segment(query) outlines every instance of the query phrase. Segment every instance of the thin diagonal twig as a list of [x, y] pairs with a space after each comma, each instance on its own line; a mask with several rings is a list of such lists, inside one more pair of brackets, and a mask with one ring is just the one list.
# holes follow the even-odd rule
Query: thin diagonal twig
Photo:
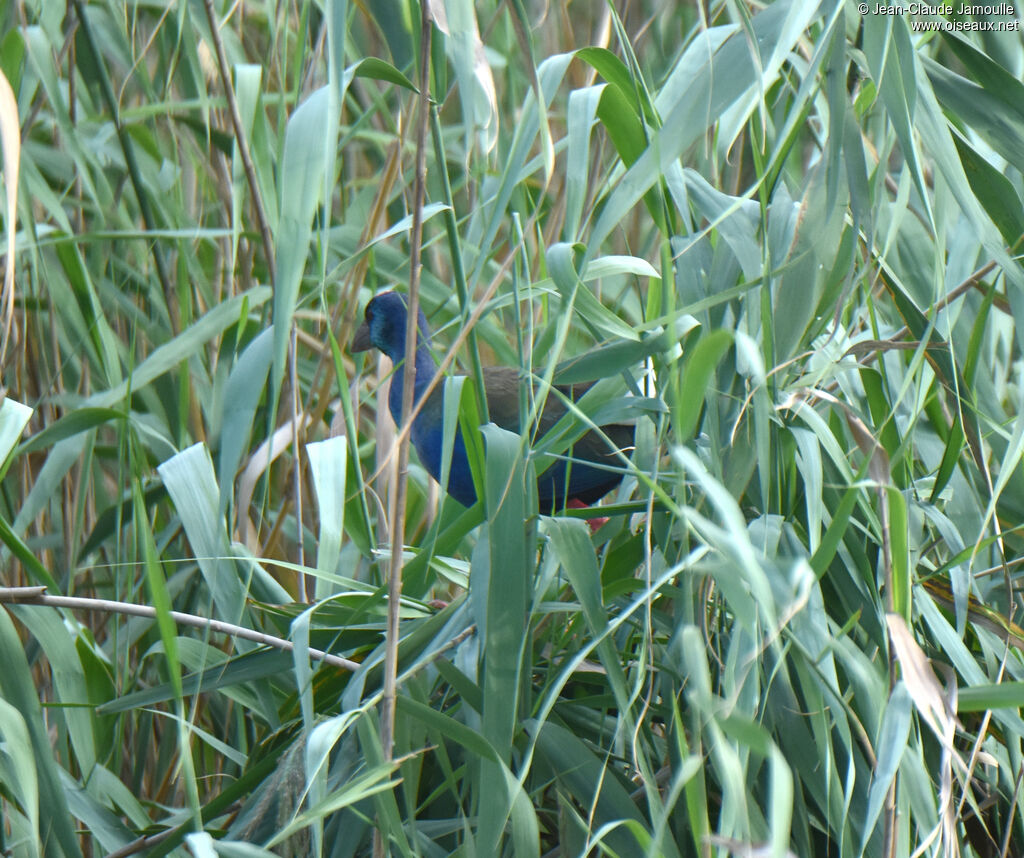
[[[0, 588], [0, 604], [34, 605], [114, 613], [156, 620], [157, 612], [153, 607], [112, 600], [48, 595], [44, 586]], [[169, 615], [174, 622], [180, 625], [204, 629], [257, 643], [289, 652], [295, 649], [291, 641], [226, 622], [176, 611], [170, 611]], [[355, 671], [360, 667], [360, 663], [316, 649], [308, 648], [309, 657], [348, 671]]]

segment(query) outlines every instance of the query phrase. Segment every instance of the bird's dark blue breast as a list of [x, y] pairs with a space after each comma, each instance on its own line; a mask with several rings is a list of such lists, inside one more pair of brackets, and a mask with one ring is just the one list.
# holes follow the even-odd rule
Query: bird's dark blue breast
[[[434, 480], [440, 483], [444, 448], [443, 413], [443, 394], [440, 387], [434, 390], [413, 422], [410, 438], [421, 463]], [[468, 507], [473, 505], [477, 499], [465, 445], [460, 428], [456, 427], [451, 457], [447, 490], [458, 502]], [[402, 386], [401, 367], [393, 374], [388, 407], [397, 426], [401, 424]], [[422, 379], [417, 366], [414, 405], [422, 397], [422, 393], [434, 372], [424, 372]]]
[[[473, 505], [477, 499], [465, 445], [461, 432], [457, 427], [453, 443], [447, 491], [460, 503], [468, 507]], [[424, 467], [436, 481], [440, 482], [443, 452], [443, 432], [440, 421], [435, 425], [423, 425], [416, 421], [411, 432], [413, 442], [420, 460]]]

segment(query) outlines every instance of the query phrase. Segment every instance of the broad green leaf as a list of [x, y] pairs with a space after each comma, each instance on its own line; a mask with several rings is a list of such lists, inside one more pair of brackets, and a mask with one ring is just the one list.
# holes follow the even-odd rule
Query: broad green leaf
[[730, 332], [725, 330], [718, 330], [710, 333], [700, 339], [688, 357], [684, 371], [680, 377], [678, 388], [674, 392], [676, 401], [673, 408], [680, 439], [689, 439], [697, 429], [703, 404], [707, 396], [712, 393], [709, 387], [714, 377], [715, 370], [733, 343], [733, 338]]
[[[506, 767], [511, 762], [512, 740], [519, 717], [528, 591], [536, 517], [536, 480], [532, 466], [524, 461], [522, 444], [518, 435], [489, 424], [482, 429], [486, 446], [486, 506], [488, 518], [487, 537], [481, 539], [473, 556], [471, 571], [473, 602], [485, 611], [477, 620], [483, 636], [483, 694], [482, 733]], [[480, 834], [481, 848], [488, 854], [495, 853], [512, 806], [486, 801], [481, 806]], [[501, 775], [493, 763], [482, 760], [480, 775], [483, 783]]]
[[44, 449], [80, 433], [113, 421], [124, 420], [126, 415], [115, 409], [82, 407], [74, 410], [46, 427], [23, 443], [19, 448], [20, 453], [25, 454]]
[[564, 300], [569, 301], [574, 295], [574, 308], [585, 321], [604, 334], [636, 342], [638, 337], [634, 329], [601, 304], [580, 278], [573, 259], [574, 246], [560, 243], [551, 247], [548, 252], [548, 261], [553, 279]]
[[880, 730], [874, 745], [877, 762], [873, 775], [859, 848], [862, 855], [881, 813], [883, 804], [907, 746], [911, 725], [912, 701], [903, 683], [899, 681], [894, 688], [885, 707]]
[[957, 712], [962, 713], [977, 712], [1006, 707], [1020, 710], [1024, 705], [1024, 682], [1014, 681], [1007, 681], [999, 683], [984, 685], [962, 687], [958, 689], [957, 700]]

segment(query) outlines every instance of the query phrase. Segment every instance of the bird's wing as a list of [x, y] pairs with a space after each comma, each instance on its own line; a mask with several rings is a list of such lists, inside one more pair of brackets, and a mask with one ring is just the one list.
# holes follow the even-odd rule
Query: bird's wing
[[[520, 380], [522, 376], [517, 369], [508, 367], [489, 367], [484, 369], [484, 379], [490, 419], [495, 424], [511, 431], [519, 431]], [[565, 415], [568, 410], [562, 396], [576, 402], [593, 386], [594, 381], [572, 385], [556, 386], [558, 392], [552, 391], [547, 397], [538, 422], [538, 437], [543, 436]], [[600, 462], [613, 454], [606, 441], [592, 429], [573, 444], [573, 456]], [[623, 423], [603, 425], [601, 429], [616, 448], [628, 448], [633, 445], [634, 425]]]

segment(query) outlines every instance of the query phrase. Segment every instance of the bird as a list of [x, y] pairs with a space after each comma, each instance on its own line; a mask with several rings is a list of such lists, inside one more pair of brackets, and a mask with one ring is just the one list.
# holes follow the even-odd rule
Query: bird
[[[592, 429], [572, 444], [564, 459], [558, 460], [537, 477], [538, 511], [550, 515], [566, 507], [579, 508], [595, 503], [622, 482], [623, 470], [614, 470], [619, 461], [618, 453], [633, 447], [635, 426], [627, 423], [614, 423], [599, 427], [608, 440]], [[397, 426], [401, 423], [401, 415], [408, 307], [403, 294], [391, 290], [374, 296], [365, 307], [364, 320], [354, 335], [349, 348], [354, 354], [375, 348], [389, 357], [395, 368], [388, 398], [389, 410]], [[410, 438], [423, 467], [439, 483], [443, 448], [443, 391], [440, 384], [432, 390], [412, 424]], [[509, 367], [487, 367], [482, 371], [489, 418], [496, 426], [516, 432], [520, 431], [520, 370]], [[461, 428], [455, 430], [447, 490], [450, 495], [467, 508], [477, 500]], [[423, 310], [418, 311], [418, 334], [414, 359], [414, 407], [437, 371], [428, 343], [431, 335]], [[568, 407], [553, 393], [548, 396], [538, 421], [539, 436], [544, 434], [564, 416]], [[554, 387], [571, 400], [577, 400], [593, 383]]]

